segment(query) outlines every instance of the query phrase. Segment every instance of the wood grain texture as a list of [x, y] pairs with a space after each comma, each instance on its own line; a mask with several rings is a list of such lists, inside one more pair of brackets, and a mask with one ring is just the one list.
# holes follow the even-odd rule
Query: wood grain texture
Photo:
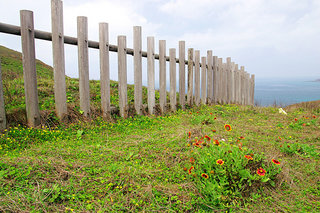
[[32, 127], [36, 127], [40, 125], [40, 114], [39, 107], [37, 86], [36, 67], [35, 49], [34, 34], [34, 30], [33, 11], [21, 10], [20, 13], [21, 31], [22, 53], [23, 68], [24, 80], [25, 93], [26, 109], [27, 120], [28, 126]]
[[161, 114], [166, 112], [166, 95], [167, 97], [166, 90], [166, 41], [164, 40], [160, 40], [159, 43], [159, 75], [160, 95], [159, 100]]
[[134, 53], [133, 57], [134, 63], [134, 101], [135, 109], [137, 114], [140, 115], [142, 114], [142, 34], [142, 30], [140, 26], [134, 26], [133, 29], [133, 39]]
[[148, 89], [148, 110], [149, 114], [154, 114], [155, 100], [155, 67], [154, 46], [154, 37], [147, 37], [147, 69]]
[[194, 64], [193, 66], [194, 56], [194, 50], [193, 48], [189, 48], [188, 51], [188, 77], [187, 81], [188, 83], [187, 98], [187, 102], [189, 106], [192, 106], [193, 104], [193, 81], [194, 77], [193, 70]]
[[126, 36], [118, 36], [118, 84], [119, 100], [120, 116], [124, 118], [127, 118], [127, 113], [128, 109], [127, 102], [127, 65], [126, 46]]
[[66, 117], [67, 113], [66, 85], [65, 76], [65, 65], [64, 42], [63, 18], [63, 5], [61, 0], [51, 0], [51, 10], [52, 32], [52, 40], [53, 60], [54, 82], [54, 86], [55, 106], [56, 114], [59, 119], [62, 120]]
[[111, 112], [110, 103], [110, 77], [109, 46], [109, 38], [108, 23], [100, 23], [99, 26], [99, 45], [100, 67], [100, 80], [101, 102], [101, 108], [103, 117], [108, 118], [110, 118], [110, 110]]
[[172, 48], [169, 49], [170, 65], [170, 107], [171, 111], [176, 111], [176, 61], [175, 56], [176, 58], [176, 49]]
[[185, 84], [185, 41], [179, 41], [179, 104], [181, 105], [182, 109], [185, 109], [185, 89], [186, 91]]

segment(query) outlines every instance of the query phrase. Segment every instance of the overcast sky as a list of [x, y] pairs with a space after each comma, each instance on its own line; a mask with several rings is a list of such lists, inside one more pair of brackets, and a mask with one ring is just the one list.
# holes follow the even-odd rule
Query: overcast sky
[[[152, 0], [64, 0], [64, 27], [65, 35], [76, 37], [76, 16], [87, 16], [89, 27], [89, 40], [98, 41], [98, 23], [103, 22], [109, 22], [110, 42], [116, 45], [117, 35], [127, 35], [127, 47], [133, 48], [132, 40], [133, 26], [142, 26], [143, 40], [143, 50], [146, 50], [146, 36], [155, 36], [156, 46], [158, 52], [158, 40], [167, 40], [167, 53], [169, 48], [177, 48], [179, 40], [186, 40], [186, 48], [192, 48], [200, 50], [201, 56], [206, 56], [207, 50], [213, 50], [213, 54], [223, 58], [230, 57], [240, 66], [245, 66], [247, 72], [255, 74], [256, 78], [275, 77], [320, 77], [320, 0], [174, 0], [168, 1]], [[34, 11], [35, 29], [51, 32], [51, 0], [0, 0], [0, 22], [16, 25], [20, 25], [19, 10], [25, 9]], [[78, 77], [77, 56], [77, 50], [76, 46], [65, 45], [66, 61], [66, 75], [73, 77]], [[36, 57], [52, 66], [52, 51], [50, 42], [36, 40]], [[0, 33], [0, 44], [15, 50], [21, 50], [21, 43], [19, 37]], [[98, 50], [90, 50], [90, 79], [99, 79], [99, 59]], [[117, 80], [117, 73], [116, 54], [111, 52], [111, 78]], [[128, 55], [128, 79], [129, 83], [133, 81], [132, 67], [133, 67], [132, 57]]]

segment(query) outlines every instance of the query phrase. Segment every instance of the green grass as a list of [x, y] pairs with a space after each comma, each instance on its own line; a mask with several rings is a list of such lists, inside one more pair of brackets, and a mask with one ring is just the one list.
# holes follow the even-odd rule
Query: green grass
[[[280, 115], [277, 108], [270, 108], [229, 105], [204, 106], [159, 116], [136, 116], [125, 119], [117, 117], [111, 121], [104, 120], [98, 116], [91, 120], [78, 120], [68, 124], [48, 125], [40, 129], [27, 128], [22, 125], [13, 125], [0, 135], [0, 211], [9, 212], [187, 212], [320, 212], [320, 134], [319, 107], [310, 109], [305, 107], [285, 109], [289, 115]], [[90, 83], [99, 95], [98, 80]], [[261, 167], [267, 172], [264, 176], [258, 175], [256, 170]], [[67, 79], [75, 87], [73, 91], [77, 91], [77, 79]], [[6, 110], [12, 113], [21, 106], [17, 104]], [[50, 95], [51, 87], [43, 86], [44, 92]], [[224, 125], [229, 124], [233, 130], [226, 131]], [[273, 164], [272, 159], [280, 160], [280, 165]], [[99, 97], [94, 102], [99, 110]], [[253, 160], [246, 160], [245, 155], [251, 155]], [[224, 161], [223, 165], [216, 164], [219, 159]], [[68, 104], [77, 104], [77, 100], [72, 100]], [[207, 174], [209, 178], [203, 178], [201, 174]], [[47, 80], [47, 84], [51, 85], [52, 80]], [[71, 97], [73, 92], [67, 87]], [[52, 101], [49, 97], [44, 103]]]

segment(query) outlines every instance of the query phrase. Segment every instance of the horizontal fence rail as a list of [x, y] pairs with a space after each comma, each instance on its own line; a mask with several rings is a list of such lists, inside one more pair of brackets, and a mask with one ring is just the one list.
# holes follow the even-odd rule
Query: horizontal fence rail
[[[205, 57], [200, 57], [200, 51], [185, 47], [185, 41], [179, 41], [178, 54], [175, 48], [169, 48], [169, 55], [166, 55], [166, 40], [159, 40], [159, 54], [155, 53], [155, 37], [147, 37], [147, 51], [142, 51], [142, 30], [140, 26], [133, 26], [133, 49], [127, 47], [126, 36], [119, 36], [117, 45], [109, 44], [109, 30], [108, 23], [99, 23], [99, 41], [92, 41], [88, 39], [88, 24], [87, 17], [81, 16], [77, 17], [77, 38], [63, 35], [63, 6], [61, 0], [51, 0], [51, 11], [52, 33], [34, 29], [33, 11], [20, 10], [21, 27], [0, 22], [0, 32], [13, 35], [21, 36], [23, 59], [23, 69], [24, 77], [27, 121], [29, 126], [36, 127], [40, 124], [40, 117], [37, 88], [37, 82], [35, 62], [35, 45], [34, 39], [52, 41], [54, 82], [55, 107], [58, 118], [63, 121], [67, 114], [65, 68], [64, 44], [76, 45], [78, 49], [79, 88], [80, 100], [80, 109], [85, 117], [90, 117], [90, 102], [89, 71], [88, 48], [99, 49], [100, 62], [101, 109], [103, 117], [109, 118], [111, 111], [110, 100], [110, 77], [109, 52], [116, 52], [118, 56], [118, 74], [119, 110], [122, 117], [127, 117], [129, 108], [127, 94], [127, 55], [133, 56], [134, 83], [134, 107], [136, 114], [141, 115], [144, 108], [142, 101], [142, 57], [147, 58], [147, 74], [148, 86], [147, 106], [149, 114], [154, 114], [156, 105], [155, 100], [155, 60], [159, 60], [159, 109], [162, 114], [169, 110], [176, 111], [178, 103], [184, 110], [186, 104], [190, 106], [204, 104], [231, 104], [254, 105], [254, 94], [255, 76], [246, 72], [243, 66], [239, 66], [228, 57], [225, 62], [213, 54], [213, 50], [208, 50]], [[6, 122], [0, 64], [0, 131], [6, 127]], [[167, 99], [166, 82], [168, 77], [170, 85], [169, 98], [170, 107], [167, 106]], [[166, 62], [169, 62], [169, 76], [166, 77]], [[177, 82], [179, 90], [179, 104], [177, 100]], [[177, 72], [176, 64], [180, 65]], [[185, 83], [187, 77], [187, 89]], [[178, 71], [178, 79], [176, 79]]]

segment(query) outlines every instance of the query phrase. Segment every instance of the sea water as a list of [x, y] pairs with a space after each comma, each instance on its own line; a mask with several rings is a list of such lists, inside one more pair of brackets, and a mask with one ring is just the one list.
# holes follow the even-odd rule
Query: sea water
[[[259, 106], [272, 106], [274, 105], [283, 107], [292, 104], [308, 101], [320, 100], [320, 82], [315, 80], [320, 78], [320, 77], [289, 78], [285, 78], [287, 79], [277, 77], [273, 78], [255, 78], [255, 104]], [[167, 78], [166, 88], [168, 92], [170, 89], [170, 83]], [[155, 89], [159, 89], [159, 84], [157, 79], [155, 85]], [[177, 84], [176, 91], [179, 92], [179, 82], [177, 79], [176, 86]], [[147, 81], [142, 84], [147, 86]], [[187, 81], [186, 83], [186, 93], [187, 91]]]
[[275, 104], [279, 106], [284, 106], [296, 103], [308, 101], [320, 100], [320, 82], [315, 80], [320, 78], [309, 77], [311, 78], [306, 77], [302, 78], [291, 78], [285, 79], [273, 78], [256, 78], [255, 83], [255, 104], [262, 106], [269, 106]]

